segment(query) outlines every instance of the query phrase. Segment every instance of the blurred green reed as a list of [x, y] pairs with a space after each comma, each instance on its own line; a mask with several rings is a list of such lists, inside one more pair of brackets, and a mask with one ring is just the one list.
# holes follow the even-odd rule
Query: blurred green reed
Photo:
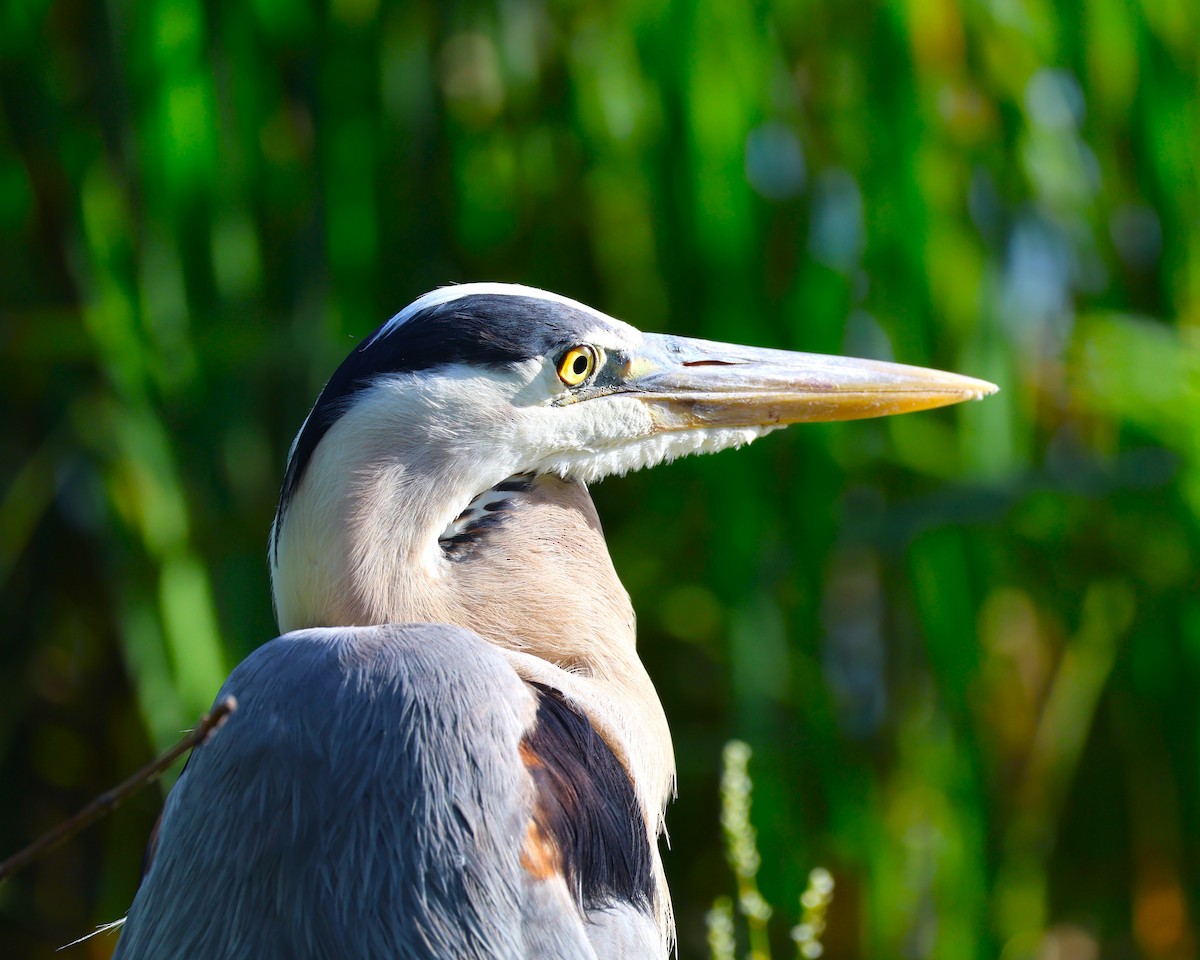
[[[616, 562], [640, 614], [641, 648], [672, 719], [681, 776], [668, 861], [684, 958], [706, 955], [705, 912], [730, 887], [717, 808], [721, 745], [736, 736], [755, 749], [755, 825], [764, 856], [755, 878], [765, 902], [791, 905], [815, 862], [838, 878], [822, 941], [826, 957], [1189, 957], [1195, 953], [1200, 837], [1200, 229], [1199, 7], [1165, 0], [778, 0], [408, 2], [13, 0], [0, 7], [0, 340], [5, 426], [0, 441], [0, 849], [13, 850], [137, 766], [204, 710], [228, 668], [273, 633], [264, 547], [287, 447], [323, 380], [360, 336], [422, 291], [449, 281], [502, 278], [558, 289], [649, 329], [943, 366], [998, 381], [1003, 392], [979, 405], [882, 421], [796, 428], [739, 452], [611, 482], [595, 491]], [[125, 909], [160, 798], [148, 794], [0, 891], [0, 937], [6, 957], [41, 957]], [[796, 913], [783, 907], [763, 933], [780, 956]], [[102, 958], [112, 943], [100, 938], [74, 950]]]

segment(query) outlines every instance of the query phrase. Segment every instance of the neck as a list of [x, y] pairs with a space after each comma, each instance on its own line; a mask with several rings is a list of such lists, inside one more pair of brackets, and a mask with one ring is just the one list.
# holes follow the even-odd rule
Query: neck
[[446, 502], [446, 488], [381, 467], [375, 474], [338, 488], [338, 497], [311, 503], [308, 491], [330, 489], [309, 477], [281, 520], [274, 577], [277, 611], [282, 629], [415, 622], [441, 622], [467, 627], [501, 648], [522, 678], [556, 687], [586, 715], [625, 766], [638, 793], [652, 842], [661, 831], [663, 810], [674, 789], [674, 760], [669, 731], [659, 700], [635, 650], [635, 615], [612, 564], [594, 506], [584, 485], [547, 476], [531, 479], [525, 489], [489, 494], [487, 501], [504, 500], [492, 521], [466, 539], [459, 539], [471, 520], [454, 522], [468, 493], [448, 515], [424, 508], [427, 503]]

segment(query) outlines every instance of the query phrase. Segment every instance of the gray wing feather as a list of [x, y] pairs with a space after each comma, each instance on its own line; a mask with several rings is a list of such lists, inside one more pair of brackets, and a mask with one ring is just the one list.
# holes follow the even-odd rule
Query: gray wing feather
[[166, 802], [156, 854], [132, 906], [115, 955], [118, 960], [364, 958], [594, 958], [580, 913], [552, 882], [533, 881], [519, 861], [529, 817], [531, 785], [517, 749], [532, 716], [531, 693], [494, 648], [470, 631], [438, 624], [298, 631], [263, 645], [234, 671], [218, 696], [235, 695], [240, 707], [218, 734], [196, 752]]

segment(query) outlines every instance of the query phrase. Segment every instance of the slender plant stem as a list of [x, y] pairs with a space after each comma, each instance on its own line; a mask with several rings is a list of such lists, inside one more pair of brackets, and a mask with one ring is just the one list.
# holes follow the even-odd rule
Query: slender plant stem
[[228, 696], [215, 705], [210, 712], [202, 716], [195, 728], [175, 745], [150, 764], [142, 768], [120, 784], [99, 796], [80, 812], [59, 824], [36, 841], [0, 864], [0, 883], [6, 879], [112, 811], [123, 801], [149, 783], [154, 781], [181, 756], [189, 750], [203, 743], [237, 708], [236, 698]]

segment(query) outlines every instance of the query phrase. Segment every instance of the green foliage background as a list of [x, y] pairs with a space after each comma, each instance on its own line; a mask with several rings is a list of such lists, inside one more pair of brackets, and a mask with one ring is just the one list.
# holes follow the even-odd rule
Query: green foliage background
[[[0, 625], [0, 849], [13, 850], [122, 777], [194, 722], [233, 663], [273, 635], [264, 546], [288, 444], [322, 382], [357, 339], [424, 290], [451, 281], [503, 278], [570, 294], [645, 328], [814, 351], [857, 353], [955, 369], [1001, 383], [999, 396], [963, 408], [881, 421], [796, 428], [747, 449], [606, 483], [595, 490], [616, 562], [640, 612], [640, 646], [672, 719], [681, 776], [668, 857], [686, 959], [704, 953], [703, 911], [734, 886], [720, 848], [717, 781], [721, 743], [734, 734], [752, 743], [763, 892], [777, 906], [774, 934], [783, 941], [808, 869], [823, 863], [838, 880], [824, 943], [834, 957], [1187, 957], [1195, 955], [1200, 841], [1200, 358], [1199, 7], [1183, 0], [680, 0], [455, 2], [358, 0], [6, 0], [0, 7]], [[37, 958], [125, 910], [160, 797], [153, 790], [0, 890], [3, 956]], [[103, 939], [63, 955], [107, 956]]]

